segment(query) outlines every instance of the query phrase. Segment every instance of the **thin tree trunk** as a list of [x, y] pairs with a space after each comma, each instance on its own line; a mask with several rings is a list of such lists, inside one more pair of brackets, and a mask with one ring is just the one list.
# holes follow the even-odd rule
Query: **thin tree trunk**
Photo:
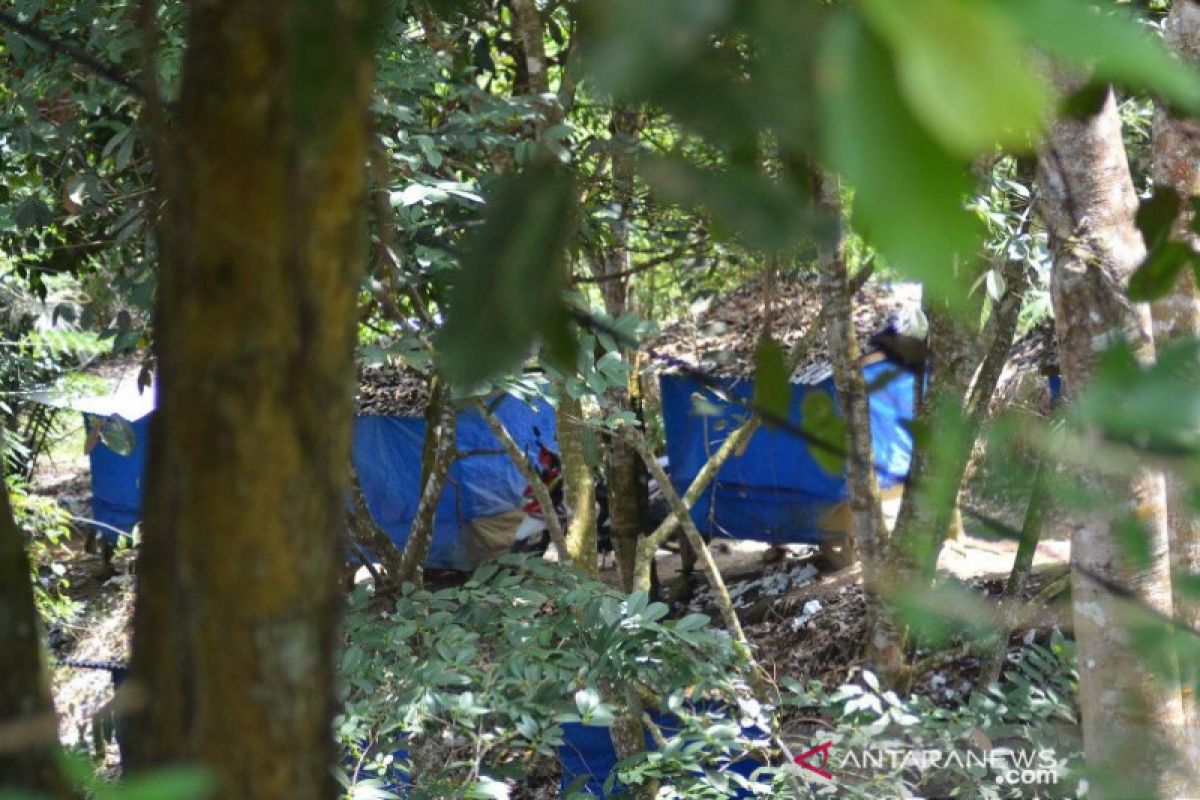
[[841, 220], [840, 187], [835, 179], [824, 177], [820, 180], [820, 201], [836, 230], [819, 243], [818, 254], [821, 271], [821, 287], [824, 300], [821, 319], [826, 333], [838, 403], [848, 431], [846, 470], [853, 529], [853, 543], [861, 558], [864, 584], [868, 606], [868, 660], [885, 681], [895, 686], [905, 683], [902, 633], [885, 597], [891, 560], [875, 471], [868, 398], [864, 377], [859, 365], [860, 354], [853, 319], [853, 303], [845, 257], [845, 235]]
[[439, 377], [434, 377], [425, 422], [425, 436], [423, 449], [421, 490], [417, 508], [400, 563], [398, 577], [400, 583], [409, 582], [422, 583], [421, 575], [435, 532], [436, 513], [446, 484], [449, 471], [457, 455], [457, 410], [449, 385]]
[[224, 800], [325, 800], [338, 792], [333, 776], [334, 654], [342, 596], [338, 574], [348, 485], [357, 289], [365, 251], [364, 186], [371, 72], [369, 3], [289, 0], [268, 4], [213, 0], [191, 6], [178, 117], [157, 166], [165, 195], [156, 319], [158, 409], [151, 434], [131, 683], [147, 700], [131, 723], [136, 768], [186, 762], [210, 769]]
[[560, 387], [560, 397], [557, 412], [557, 426], [565, 492], [565, 501], [569, 516], [565, 538], [569, 562], [584, 573], [593, 576], [598, 575], [596, 493], [593, 473], [586, 459], [584, 443], [586, 424], [582, 418], [582, 405], [579, 400], [570, 398], [565, 389]]
[[[610, 164], [613, 198], [617, 213], [610, 232], [610, 241], [600, 260], [600, 277], [609, 277], [601, 285], [606, 314], [617, 319], [628, 310], [628, 277], [613, 277], [627, 274], [630, 267], [629, 237], [632, 226], [636, 147], [643, 119], [639, 109], [618, 106], [613, 109]], [[646, 473], [637, 452], [623, 439], [618, 438], [609, 442], [606, 466], [610, 531], [623, 588], [632, 591], [638, 539], [643, 530], [648, 503]], [[634, 411], [632, 386], [611, 389], [607, 399], [618, 410]], [[625, 347], [623, 356], [632, 361], [633, 354]], [[630, 373], [635, 383], [637, 373]]]
[[402, 573], [401, 565], [402, 555], [391, 538], [376, 522], [370, 511], [357, 470], [352, 465], [350, 470], [353, 511], [348, 522], [351, 534], [357, 542], [371, 554], [379, 558], [382, 571], [377, 578], [376, 592], [382, 594], [390, 594], [399, 586], [399, 577]]
[[[992, 311], [991, 340], [982, 352], [976, 336], [945, 311], [930, 313], [930, 351], [933, 364], [929, 374], [929, 389], [917, 414], [918, 430], [937, 430], [940, 415], [960, 413], [964, 415], [950, 426], [957, 431], [957, 440], [950, 448], [945, 441], [928, 441], [914, 443], [908, 486], [894, 528], [893, 539], [910, 564], [927, 580], [933, 577], [947, 531], [955, 529], [958, 512], [958, 500], [976, 441], [988, 415], [988, 408], [1011, 349], [1028, 283], [1024, 261], [1007, 261], [1002, 272], [1007, 289]], [[936, 497], [920, 489], [936, 470], [941, 491]], [[935, 453], [946, 460], [938, 464]]]
[[55, 797], [69, 796], [65, 782], [58, 769], [54, 754], [58, 750], [57, 725], [44, 664], [39, 621], [32, 590], [30, 567], [26, 551], [26, 537], [14, 520], [7, 490], [0, 469], [0, 643], [0, 742], [0, 788], [15, 791], [36, 792]]
[[[1129, 588], [1143, 604], [1170, 616], [1172, 607], [1164, 481], [1161, 473], [1146, 468], [1126, 483], [1097, 472], [1078, 475], [1100, 497], [1123, 498], [1146, 532], [1145, 559], [1134, 558], [1120, 538], [1120, 521], [1112, 509], [1078, 514], [1067, 522], [1072, 534], [1072, 596], [1078, 655], [1085, 752], [1089, 766], [1109, 779], [1092, 783], [1098, 797], [1196, 796], [1190, 790], [1191, 769], [1176, 748], [1182, 743], [1183, 717], [1180, 688], [1156, 673], [1147, 656], [1138, 653], [1128, 628], [1135, 617], [1129, 604], [1086, 576], [1090, 573]], [[1134, 222], [1137, 200], [1130, 176], [1116, 103], [1110, 92], [1100, 112], [1087, 118], [1059, 120], [1044, 143], [1038, 165], [1040, 206], [1055, 257], [1051, 285], [1065, 397], [1071, 402], [1087, 388], [1099, 350], [1122, 337], [1133, 344], [1143, 361], [1154, 359], [1148, 311], [1131, 306], [1123, 294], [1128, 277], [1145, 256], [1145, 248]]]
[[[1183, 212], [1176, 223], [1174, 237], [1200, 247], [1200, 237], [1189, 230], [1194, 218], [1189, 204], [1200, 196], [1200, 120], [1175, 116], [1161, 105], [1155, 116], [1153, 176], [1156, 187], [1173, 188], [1181, 199]], [[1167, 475], [1167, 500], [1172, 572], [1177, 576], [1200, 575], [1200, 519], [1189, 509], [1188, 486], [1180, 478]], [[1155, 342], [1160, 346], [1174, 342], [1193, 340], [1200, 335], [1200, 300], [1193, 271], [1185, 268], [1172, 292], [1152, 306]], [[1183, 59], [1194, 65], [1200, 65], [1200, 5], [1192, 0], [1177, 0], [1172, 5], [1165, 27], [1165, 40]], [[1200, 712], [1194, 688], [1200, 680], [1200, 666], [1184, 662], [1181, 666], [1185, 716], [1192, 739], [1200, 739]], [[1200, 628], [1200, 605], [1194, 597], [1175, 590], [1173, 600], [1177, 619], [1193, 628]]]
[[[751, 414], [728, 436], [717, 451], [710, 456], [689, 485], [681, 499], [687, 508], [691, 508], [715, 478], [726, 461], [736, 453], [742, 453], [761, 423], [761, 417], [757, 414]], [[639, 542], [639, 560], [636, 566], [636, 572], [649, 571], [649, 564], [643, 556], [648, 552], [652, 558], [655, 551], [666, 542], [679, 526], [679, 519], [674, 515], [669, 515], [656, 530]], [[791, 349], [786, 360], [787, 374], [793, 373], [808, 352], [825, 333], [824, 325], [817, 323], [810, 328]], [[866, 265], [850, 280], [849, 293], [852, 298], [873, 275], [873, 265]]]
[[981, 669], [982, 683], [987, 686], [999, 681], [1007, 654], [1008, 639], [1013, 629], [1022, 605], [1022, 598], [1027, 587], [1040, 538], [1047, 505], [1046, 491], [1043, 479], [1044, 461], [1039, 460], [1034, 472], [1031, 492], [1021, 530], [1021, 536], [1010, 573], [999, 602], [999, 628], [996, 639], [984, 656]]
[[568, 551], [564, 533], [557, 514], [553, 512], [554, 506], [552, 495], [540, 476], [529, 462], [518, 444], [512, 437], [499, 418], [482, 402], [476, 401], [476, 408], [483, 416], [493, 433], [501, 443], [509, 458], [531, 488], [543, 512], [548, 531], [557, 551], [560, 561], [567, 561]]

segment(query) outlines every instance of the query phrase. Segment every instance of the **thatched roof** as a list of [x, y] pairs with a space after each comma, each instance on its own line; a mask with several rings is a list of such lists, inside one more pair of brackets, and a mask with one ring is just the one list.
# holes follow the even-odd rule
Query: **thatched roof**
[[[667, 328], [648, 345], [656, 351], [685, 361], [721, 377], [750, 377], [754, 370], [756, 349], [768, 320], [772, 337], [787, 351], [818, 325], [823, 299], [815, 275], [805, 275], [789, 280], [778, 279], [769, 285], [755, 281], [704, 303], [694, 304], [691, 315]], [[871, 280], [857, 293], [854, 300], [854, 319], [861, 352], [870, 351], [869, 339], [884, 328], [895, 313], [920, 307], [921, 286], [911, 283], [892, 283]], [[824, 336], [817, 336], [803, 357], [791, 380], [797, 383], [815, 383], [828, 375], [828, 352]]]

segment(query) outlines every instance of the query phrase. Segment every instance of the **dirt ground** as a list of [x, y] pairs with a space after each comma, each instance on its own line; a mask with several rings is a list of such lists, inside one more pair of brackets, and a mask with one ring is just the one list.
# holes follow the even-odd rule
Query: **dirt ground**
[[[829, 687], [853, 678], [861, 663], [865, 637], [864, 606], [857, 567], [834, 572], [821, 569], [815, 548], [798, 544], [775, 549], [759, 542], [718, 540], [712, 542], [713, 552], [759, 660], [776, 678], [819, 679]], [[98, 556], [85, 553], [82, 534], [71, 540], [65, 562], [71, 580], [70, 594], [82, 607], [78, 618], [49, 633], [56, 665], [51, 676], [65, 744], [88, 747], [114, 770], [118, 758], [113, 744], [98, 742], [93, 721], [113, 694], [108, 672], [64, 666], [66, 660], [127, 661], [130, 647], [133, 585], [133, 552], [118, 553], [115, 576], [104, 572]], [[80, 417], [66, 411], [58, 445], [44, 459], [32, 486], [35, 492], [56, 498], [77, 516], [90, 517], [90, 487]], [[997, 597], [1015, 556], [1016, 542], [989, 539], [969, 527], [965, 536], [946, 542], [939, 565], [941, 575], [970, 587], [985, 597]], [[966, 651], [950, 652], [918, 673], [913, 689], [950, 703], [970, 692], [979, 673], [978, 659]], [[1069, 557], [1069, 543], [1051, 538], [1039, 544], [1030, 594], [1037, 592], [1061, 572]], [[701, 573], [690, 580], [690, 593], [677, 595], [680, 614], [694, 609], [718, 617]], [[661, 586], [679, 587], [682, 562], [677, 553], [660, 550], [656, 562]], [[1021, 636], [1042, 636], [1055, 626], [1068, 626], [1062, 613], [1042, 620], [1039, 628], [1019, 631], [1011, 643], [1018, 648]], [[614, 585], [620, 582], [612, 555], [602, 561], [602, 578]], [[547, 775], [538, 797], [553, 797], [557, 792], [553, 776]], [[1005, 517], [1010, 520], [1020, 509], [1006, 509]]]

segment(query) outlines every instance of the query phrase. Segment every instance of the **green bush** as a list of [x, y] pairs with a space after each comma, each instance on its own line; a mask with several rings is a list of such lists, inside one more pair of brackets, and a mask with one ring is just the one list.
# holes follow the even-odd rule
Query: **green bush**
[[[748, 746], [736, 724], [683, 713], [683, 700], [711, 699], [736, 704], [740, 714], [763, 724], [768, 711], [748, 700], [742, 662], [727, 635], [710, 627], [708, 617], [695, 614], [668, 621], [668, 608], [639, 593], [625, 597], [606, 585], [544, 561], [509, 557], [480, 568], [466, 585], [434, 592], [410, 590], [392, 607], [378, 611], [366, 589], [355, 593], [342, 659], [344, 710], [335, 723], [339, 740], [350, 755], [344, 782], [350, 797], [383, 796], [381, 776], [396, 768], [410, 776], [422, 796], [491, 796], [504, 788], [497, 779], [522, 776], [536, 758], [552, 759], [563, 740], [562, 723], [611, 724], [631, 689], [689, 717], [686, 732], [673, 738], [673, 750], [621, 764], [621, 777], [632, 784], [672, 776], [693, 783], [707, 779], [690, 771], [721, 752], [738, 752]], [[411, 759], [396, 765], [391, 753], [404, 747]], [[707, 737], [704, 752], [681, 743]]]

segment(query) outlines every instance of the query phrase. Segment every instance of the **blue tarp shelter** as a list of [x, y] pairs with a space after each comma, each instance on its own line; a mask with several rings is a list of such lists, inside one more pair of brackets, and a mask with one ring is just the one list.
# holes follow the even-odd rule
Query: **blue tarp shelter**
[[[466, 526], [470, 521], [520, 508], [526, 483], [479, 412], [471, 408], [460, 413], [457, 428], [458, 459], [452, 465], [435, 519], [435, 530], [427, 563], [428, 567], [467, 570], [470, 566], [466, 550]], [[361, 416], [355, 419], [353, 458], [369, 508], [376, 521], [399, 546], [403, 546], [416, 513], [425, 425], [421, 417]], [[551, 449], [556, 449], [554, 409], [541, 399], [532, 405], [506, 394], [493, 404], [493, 411], [520, 446], [533, 456], [539, 436]]]
[[[470, 566], [465, 546], [468, 522], [521, 507], [526, 483], [479, 412], [471, 408], [460, 413], [457, 432], [458, 458], [453, 465], [435, 519], [435, 533], [427, 563], [428, 567], [467, 570]], [[425, 421], [421, 416], [359, 416], [354, 420], [353, 459], [369, 508], [378, 523], [400, 547], [405, 543], [417, 509]], [[145, 408], [143, 415], [130, 419], [136, 437], [133, 452], [124, 456], [99, 443], [90, 451], [93, 497], [93, 516], [100, 534], [114, 540], [121, 531], [130, 531], [140, 518], [151, 410]], [[538, 438], [556, 450], [554, 410], [542, 399], [531, 404], [507, 394], [492, 400], [492, 409], [516, 441], [526, 452], [535, 453]], [[71, 404], [88, 414], [107, 416], [108, 406]]]
[[[691, 514], [702, 534], [775, 543], [819, 543], [824, 535], [817, 522], [848, 497], [845, 476], [828, 473], [813, 457], [806, 442], [791, 433], [763, 426], [754, 434], [743, 454], [731, 456], [694, 506]], [[710, 457], [750, 413], [723, 400], [691, 378], [668, 373], [660, 381], [667, 450], [670, 459], [672, 483], [683, 493]], [[903, 482], [909, 467], [913, 442], [907, 424], [913, 413], [914, 376], [886, 360], [864, 366], [869, 395], [875, 463], [880, 486], [885, 489]], [[789, 420], [799, 425], [804, 397], [811, 392], [826, 392], [837, 399], [832, 377], [811, 385], [793, 384]], [[727, 379], [723, 383], [734, 396], [748, 400], [753, 397], [752, 379]], [[698, 409], [697, 397], [704, 401]]]

